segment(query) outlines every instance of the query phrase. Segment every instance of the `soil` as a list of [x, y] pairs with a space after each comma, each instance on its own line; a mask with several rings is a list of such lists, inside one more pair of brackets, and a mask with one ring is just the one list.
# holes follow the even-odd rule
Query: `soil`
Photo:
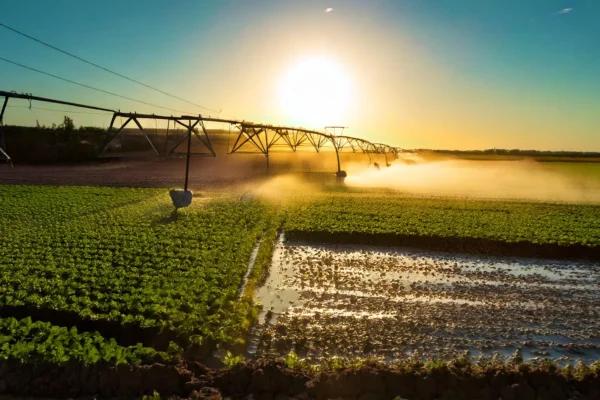
[[[125, 159], [113, 158], [93, 162], [74, 164], [53, 164], [41, 165], [17, 164], [13, 167], [7, 164], [0, 164], [0, 183], [25, 184], [80, 185], [138, 187], [178, 187], [183, 186], [185, 167], [185, 159], [181, 157], [177, 158], [149, 158], [133, 159], [129, 157]], [[190, 177], [190, 184], [192, 188], [206, 186], [226, 186], [241, 182], [246, 179], [264, 176], [266, 171], [263, 158], [255, 155], [250, 155], [245, 158], [228, 160], [226, 155], [220, 158], [204, 157], [195, 157], [191, 160]]]
[[600, 260], [600, 249], [596, 246], [545, 244], [526, 242], [507, 242], [481, 238], [428, 236], [413, 236], [394, 234], [377, 234], [350, 232], [343, 232], [335, 233], [315, 231], [291, 231], [286, 231], [286, 236], [292, 240], [316, 243], [349, 244], [375, 244], [384, 246], [411, 247], [430, 250], [477, 254], [482, 254], [563, 259], [577, 259]]
[[68, 364], [60, 367], [36, 364], [28, 365], [3, 360], [0, 364], [0, 393], [21, 396], [38, 396], [59, 398], [90, 397], [135, 397], [156, 392], [166, 397], [219, 400], [223, 398], [246, 399], [384, 399], [502, 399], [506, 400], [517, 399], [527, 400], [544, 399], [600, 399], [600, 377], [597, 372], [589, 372], [585, 377], [578, 379], [553, 368], [530, 367], [526, 365], [492, 366], [475, 371], [470, 366], [444, 365], [432, 370], [388, 367], [369, 365], [353, 369], [349, 368], [320, 373], [311, 373], [286, 367], [283, 363], [258, 361], [236, 365], [229, 369], [210, 369], [196, 362], [171, 365], [158, 364], [141, 366], [109, 366], [105, 365], [87, 366]]

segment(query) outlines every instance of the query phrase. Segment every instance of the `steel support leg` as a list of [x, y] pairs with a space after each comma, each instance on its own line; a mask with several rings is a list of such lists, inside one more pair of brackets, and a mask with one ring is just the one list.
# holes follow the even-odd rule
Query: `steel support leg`
[[155, 153], [156, 155], [160, 155], [159, 151], [157, 149], [154, 145], [150, 138], [145, 131], [138, 120], [136, 119], [138, 118], [133, 118], [133, 120], [143, 134], [149, 144]]
[[341, 165], [339, 153], [338, 144], [335, 137], [330, 135], [330, 139], [333, 145], [336, 154], [337, 166], [336, 177], [344, 179], [347, 175], [346, 171], [341, 170]]
[[186, 162], [185, 175], [184, 187], [184, 191], [188, 191], [189, 175], [190, 156], [191, 152], [191, 142], [192, 130], [191, 123], [188, 127], [187, 142]]
[[0, 111], [0, 124], [3, 124], [3, 119], [5, 111], [7, 106], [8, 100], [10, 98], [6, 97], [5, 96], [3, 103], [3, 105]]
[[0, 153], [6, 160], [6, 161], [10, 163], [13, 168], [14, 166], [12, 160], [8, 153], [5, 151], [6, 145], [6, 140], [5, 136], [3, 119], [9, 98], [5, 95], [2, 107], [0, 111]]
[[196, 136], [205, 146], [210, 152], [213, 157], [216, 157], [216, 152], [215, 152], [209, 137], [203, 121], [201, 119], [199, 123], [201, 126], [203, 134], [201, 135], [195, 132], [194, 133]]
[[[129, 118], [128, 118], [114, 134], [110, 135], [108, 139], [104, 145], [103, 146], [99, 154], [101, 155], [105, 152], [108, 147], [109, 144], [120, 134], [125, 127], [133, 118], [131, 117]], [[113, 120], [111, 120], [111, 129], [114, 122], [114, 117], [113, 115]], [[109, 133], [110, 134], [110, 130]]]

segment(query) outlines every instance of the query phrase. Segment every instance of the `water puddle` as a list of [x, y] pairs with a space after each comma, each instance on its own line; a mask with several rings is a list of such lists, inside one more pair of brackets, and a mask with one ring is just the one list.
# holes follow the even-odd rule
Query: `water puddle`
[[250, 275], [254, 269], [254, 267], [258, 253], [262, 240], [263, 239], [259, 239], [255, 245], [250, 255], [246, 271], [242, 279], [242, 283], [238, 289], [238, 297], [243, 296]]
[[263, 306], [248, 347], [249, 355], [282, 355], [293, 350], [303, 357], [316, 358], [324, 356], [374, 356], [390, 360], [408, 355], [430, 358], [448, 358], [467, 351], [474, 355], [506, 354], [520, 348], [525, 358], [545, 357], [589, 361], [600, 360], [600, 264], [593, 263], [461, 255], [400, 248], [346, 245], [312, 245], [304, 243], [286, 243], [282, 234], [275, 250], [269, 276], [263, 286], [256, 293], [256, 301]]

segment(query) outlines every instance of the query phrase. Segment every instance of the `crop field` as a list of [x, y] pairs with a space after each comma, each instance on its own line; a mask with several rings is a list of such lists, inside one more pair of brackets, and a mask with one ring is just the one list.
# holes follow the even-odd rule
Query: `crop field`
[[589, 178], [595, 180], [596, 182], [600, 181], [600, 160], [596, 160], [596, 162], [548, 162], [542, 165], [545, 168], [554, 172], [560, 173], [574, 179], [581, 178]]
[[[267, 227], [269, 211], [257, 201], [228, 198], [198, 200], [195, 206], [174, 216], [164, 190], [11, 186], [0, 186], [0, 194], [0, 303], [3, 326], [13, 326], [15, 322], [3, 318], [32, 316], [59, 325], [82, 327], [116, 339], [122, 345], [133, 345], [137, 343], [163, 350], [194, 345], [199, 348], [210, 343], [224, 343], [236, 340], [248, 317], [249, 307], [238, 300], [238, 290], [246, 270], [251, 251]], [[3, 348], [12, 341], [3, 338]]]
[[[165, 189], [0, 185], [0, 358], [7, 360], [133, 364], [178, 358], [208, 359], [225, 353], [212, 351], [221, 347], [239, 354], [281, 357], [292, 351], [310, 359], [335, 356], [399, 359], [410, 355], [425, 358], [450, 358], [467, 350], [474, 354], [509, 353], [519, 348], [526, 358], [544, 357], [593, 361], [600, 356], [599, 291], [600, 205], [502, 201], [407, 196], [387, 191], [351, 189], [325, 185], [323, 190], [281, 201], [242, 192], [210, 190], [195, 198], [193, 206], [174, 214]], [[501, 253], [521, 249], [515, 245], [561, 256], [565, 260], [523, 259], [466, 253]], [[273, 247], [276, 231], [281, 225], [288, 240]], [[463, 251], [456, 255], [436, 250]], [[263, 307], [257, 318], [255, 303]], [[269, 275], [260, 274], [270, 264]]]
[[58, 364], [70, 362], [78, 362], [86, 365], [101, 362], [111, 364], [120, 364], [127, 363], [134, 364], [149, 363], [169, 360], [169, 355], [139, 344], [125, 347], [118, 345], [114, 339], [106, 339], [97, 332], [78, 332], [75, 327], [69, 328], [53, 325], [49, 322], [33, 321], [29, 318], [20, 319], [10, 318], [0, 318], [0, 360], [16, 360], [25, 363], [48, 362]]
[[[251, 346], [252, 354], [273, 355], [293, 351], [312, 360], [327, 357], [376, 357], [388, 361], [409, 357], [443, 359], [457, 357], [467, 351], [472, 355], [490, 357], [496, 354], [507, 357], [518, 350], [526, 360], [545, 358], [567, 361], [580, 360], [591, 362], [600, 359], [599, 313], [600, 305], [600, 206], [596, 204], [557, 203], [410, 196], [382, 190], [342, 189], [312, 194], [286, 208], [285, 240], [278, 245], [267, 283], [257, 296], [264, 309]], [[516, 258], [520, 255], [536, 258]]]
[[0, 75], [7, 86], [0, 86], [0, 400], [24, 399], [349, 400], [600, 400], [600, 102], [599, 1], [236, 1], [186, 1], [184, 7], [172, 7], [173, 1], [121, 1], [115, 18], [93, 18], [107, 11], [102, 1], [0, 1]]
[[[448, 198], [428, 198], [408, 197], [387, 192], [350, 190], [346, 192], [318, 194], [288, 209], [286, 231], [291, 238], [326, 240], [343, 242], [352, 241], [368, 244], [402, 244], [411, 238], [431, 239], [433, 248], [435, 242], [441, 247], [457, 242], [464, 247], [457, 250], [468, 250], [469, 240], [482, 251], [491, 250], [484, 247], [499, 243], [531, 246], [568, 247], [573, 246], [579, 254], [600, 258], [600, 205], [481, 200]], [[518, 250], [516, 246], [508, 246], [508, 250]]]

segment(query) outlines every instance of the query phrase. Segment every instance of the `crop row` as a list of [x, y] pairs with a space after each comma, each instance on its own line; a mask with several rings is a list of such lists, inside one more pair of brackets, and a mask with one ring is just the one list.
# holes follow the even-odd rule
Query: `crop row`
[[72, 361], [80, 362], [86, 365], [99, 363], [114, 364], [128, 363], [133, 364], [145, 364], [160, 361], [168, 361], [169, 357], [166, 353], [158, 352], [151, 348], [139, 345], [126, 347], [118, 345], [114, 339], [106, 339], [96, 332], [79, 332], [75, 327], [69, 328], [53, 325], [47, 322], [33, 321], [29, 318], [20, 319], [10, 318], [0, 318], [0, 361], [14, 360], [23, 363], [42, 362], [62, 364]]
[[328, 193], [318, 195], [289, 207], [285, 229], [291, 231], [337, 233], [381, 234], [488, 239], [511, 243], [524, 242], [539, 244], [582, 245], [590, 247], [600, 246], [600, 206], [594, 205], [539, 203], [530, 203], [507, 201], [447, 199], [441, 198], [414, 198], [382, 193]]
[[266, 226], [268, 213], [259, 202], [226, 198], [215, 200], [197, 201], [195, 206], [173, 217], [165, 192], [159, 190], [9, 186], [0, 186], [0, 272], [0, 306], [23, 307], [72, 313], [83, 319], [116, 322], [173, 331], [197, 343], [207, 340], [228, 341], [244, 317], [243, 312], [236, 307], [237, 291], [245, 271], [252, 248]]

